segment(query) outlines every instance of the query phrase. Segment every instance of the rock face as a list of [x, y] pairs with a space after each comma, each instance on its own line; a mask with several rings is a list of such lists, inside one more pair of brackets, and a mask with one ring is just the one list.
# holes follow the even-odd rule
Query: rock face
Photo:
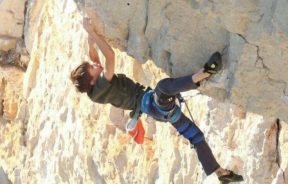
[[98, 13], [104, 23], [105, 35], [114, 41], [116, 47], [122, 48], [139, 61], [143, 63], [148, 59], [152, 59], [158, 67], [162, 68], [169, 76], [180, 76], [194, 72], [204, 65], [214, 51], [222, 51], [225, 58], [224, 70], [215, 80], [217, 89], [206, 93], [215, 98], [232, 102], [252, 112], [282, 119], [288, 122], [288, 97], [287, 86], [288, 76], [284, 70], [287, 69], [288, 25], [287, 11], [288, 7], [287, 1], [240, 1], [219, 1], [215, 2], [206, 0], [194, 1], [169, 1], [165, 0], [157, 1], [126, 2], [122, 1], [111, 2], [87, 0], [83, 1], [75, 0], [84, 12], [91, 12], [91, 8]]
[[[0, 102], [0, 183], [157, 183], [218, 183], [216, 175], [206, 176], [198, 162], [195, 152], [170, 124], [158, 122], [146, 116], [142, 118], [147, 132], [144, 145], [137, 145], [123, 130], [129, 114], [108, 105], [99, 105], [91, 102], [86, 95], [77, 93], [69, 79], [70, 71], [84, 60], [88, 60], [87, 34], [82, 25], [83, 15], [88, 15], [99, 32], [105, 36], [116, 52], [116, 72], [122, 73], [145, 85], [154, 87], [159, 80], [168, 76], [176, 77], [190, 74], [201, 68], [213, 52], [220, 51], [223, 55], [224, 68], [221, 72], [202, 84], [199, 91], [190, 91], [182, 94], [189, 97], [188, 104], [195, 120], [203, 132], [216, 158], [222, 166], [242, 174], [246, 180], [242, 183], [257, 184], [269, 183], [278, 184], [288, 183], [288, 107], [287, 75], [288, 53], [288, 2], [284, 0], [262, 1], [229, 1], [193, 0], [124, 1], [84, 0], [48, 1], [28, 0], [25, 20], [24, 37], [26, 48], [30, 55], [29, 65], [25, 73], [14, 66], [6, 65], [8, 56], [1, 60], [6, 66], [1, 65]], [[12, 8], [13, 1], [0, 1], [2, 13], [2, 3]], [[0, 45], [6, 53], [17, 48]], [[19, 25], [13, 21], [8, 21], [13, 25]], [[0, 29], [8, 30], [8, 26]], [[23, 24], [20, 32], [22, 36]]]
[[0, 18], [1, 16], [0, 23], [1, 27], [0, 28], [0, 50], [8, 51], [16, 46], [16, 42], [19, 37], [20, 39], [23, 33], [24, 17], [24, 10], [25, 6], [24, 5], [26, 1], [24, 0], [16, 1], [18, 0], [1, 0], [0, 3]]
[[23, 71], [15, 67], [2, 67], [4, 68], [0, 68], [0, 82], [1, 80], [0, 87], [0, 93], [1, 91], [0, 100], [1, 104], [0, 107], [1, 117], [2, 115], [4, 119], [13, 120], [16, 118], [17, 113], [21, 98], [23, 89], [22, 90], [23, 75], [24, 75]]
[[3, 170], [3, 168], [0, 168], [0, 180], [2, 184], [9, 184], [9, 181], [7, 176]]

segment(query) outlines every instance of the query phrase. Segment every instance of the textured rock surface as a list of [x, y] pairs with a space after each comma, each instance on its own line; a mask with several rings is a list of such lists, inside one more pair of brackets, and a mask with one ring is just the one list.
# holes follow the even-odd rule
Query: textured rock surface
[[[286, 72], [288, 59], [287, 1], [282, 0], [274, 1], [212, 1], [208, 0], [188, 1], [183, 0], [175, 1], [164, 0], [154, 1], [96, 1], [88, 0], [78, 1], [78, 7], [73, 0], [59, 1], [44, 1], [28, 0], [24, 34], [26, 47], [30, 54], [30, 62], [22, 81], [23, 71], [6, 66], [1, 68], [2, 82], [0, 86], [0, 99], [7, 99], [0, 106], [0, 166], [0, 182], [25, 183], [183, 183], [200, 183], [209, 184], [218, 183], [215, 174], [207, 177], [199, 164], [195, 153], [184, 139], [169, 124], [157, 122], [145, 116], [143, 121], [147, 131], [144, 145], [137, 145], [124, 133], [122, 128], [128, 117], [128, 113], [107, 105], [98, 105], [90, 101], [87, 96], [78, 94], [69, 80], [70, 71], [82, 61], [88, 59], [87, 35], [82, 26], [83, 11], [93, 17], [94, 22], [114, 47], [117, 58], [117, 72], [126, 74], [141, 83], [154, 87], [157, 81], [168, 76], [180, 76], [194, 72], [204, 64], [212, 52], [219, 50], [223, 53], [225, 67], [223, 71], [203, 84], [199, 93], [193, 91], [183, 94], [189, 97], [189, 105], [195, 120], [204, 133], [218, 161], [225, 167], [243, 174], [246, 183], [253, 184], [263, 183], [286, 184], [288, 179], [288, 145], [287, 88], [288, 76]], [[9, 120], [6, 114], [13, 114]], [[123, 50], [136, 59], [130, 58]]]
[[3, 170], [3, 168], [0, 168], [0, 182], [3, 184], [9, 184], [9, 180], [7, 176]]
[[14, 120], [17, 114], [18, 109], [18, 105], [20, 104], [22, 97], [22, 93], [23, 89], [22, 88], [22, 84], [24, 72], [21, 70], [15, 67], [9, 67], [5, 66], [7, 67], [0, 67], [0, 97], [0, 103], [1, 101], [0, 109], [0, 113], [3, 118], [9, 120]]
[[23, 33], [24, 19], [25, 0], [19, 0], [21, 1], [13, 0], [3, 0], [1, 1], [0, 2], [0, 18], [1, 16], [0, 23], [1, 27], [0, 28], [0, 50], [8, 51], [10, 49], [15, 47], [17, 39], [21, 37]]
[[288, 76], [285, 71], [288, 63], [288, 34], [287, 29], [288, 21], [287, 17], [288, 1], [283, 1], [235, 1], [219, 1], [215, 2], [206, 0], [194, 1], [169, 1], [165, 0], [157, 1], [142, 1], [130, 2], [120, 1], [112, 2], [87, 0], [83, 1], [75, 0], [84, 11], [86, 6], [98, 12], [104, 24], [105, 35], [114, 41], [116, 47], [122, 48], [142, 63], [151, 57], [155, 64], [171, 76], [180, 76], [194, 72], [202, 66], [214, 51], [222, 51], [225, 57], [225, 70], [207, 87], [213, 90], [206, 90], [206, 94], [221, 100], [227, 99], [233, 103], [241, 106], [250, 111], [270, 117], [281, 118], [288, 122], [288, 97], [287, 86]]

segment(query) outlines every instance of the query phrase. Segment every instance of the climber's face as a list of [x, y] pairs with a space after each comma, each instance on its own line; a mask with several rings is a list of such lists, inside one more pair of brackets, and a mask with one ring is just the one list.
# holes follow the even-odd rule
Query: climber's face
[[92, 64], [91, 64], [88, 70], [89, 74], [91, 75], [92, 79], [90, 82], [91, 85], [94, 85], [96, 83], [97, 79], [103, 70], [103, 67], [99, 64], [94, 63]]

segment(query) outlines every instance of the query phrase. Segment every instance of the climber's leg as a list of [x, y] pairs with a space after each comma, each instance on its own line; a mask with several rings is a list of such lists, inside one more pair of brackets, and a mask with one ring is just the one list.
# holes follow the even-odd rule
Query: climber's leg
[[207, 140], [204, 140], [196, 144], [194, 144], [195, 149], [199, 160], [203, 167], [206, 174], [207, 175], [209, 175], [216, 171], [220, 166], [216, 160], [209, 146], [206, 141]]
[[179, 133], [189, 140], [189, 142], [195, 146], [197, 155], [200, 162], [206, 174], [209, 175], [218, 169], [220, 166], [217, 162], [211, 150], [205, 140], [202, 132], [197, 126], [197, 125], [188, 118], [181, 112], [180, 116], [178, 111], [178, 114], [176, 110], [175, 115], [173, 115], [169, 120]]
[[176, 95], [182, 92], [198, 88], [200, 84], [198, 83], [205, 79], [206, 79], [212, 75], [210, 74], [214, 74], [218, 72], [222, 67], [222, 60], [221, 55], [219, 52], [215, 52], [205, 64], [203, 69], [201, 69], [196, 73], [191, 75], [183, 76], [185, 77], [173, 78], [166, 78], [159, 81], [155, 89], [155, 91], [160, 98], [159, 94], [170, 96]]
[[174, 96], [180, 93], [181, 92], [187, 91], [193, 89], [195, 89], [199, 87], [199, 84], [197, 84], [192, 81], [192, 76], [194, 75], [187, 75], [187, 76], [176, 78], [166, 78], [159, 81], [156, 86], [155, 91], [157, 94], [158, 96], [161, 92], [161, 94], [165, 94], [169, 96]]
[[[197, 84], [193, 82], [192, 77], [195, 75], [190, 75], [186, 76], [177, 78], [167, 78], [163, 79], [158, 82], [154, 91], [155, 91], [155, 96], [154, 94], [155, 101], [159, 107], [160, 107], [165, 110], [168, 110], [174, 107], [176, 95], [180, 94], [180, 92], [189, 91], [187, 90], [195, 89], [199, 87], [199, 83]], [[211, 74], [206, 73], [209, 75]]]

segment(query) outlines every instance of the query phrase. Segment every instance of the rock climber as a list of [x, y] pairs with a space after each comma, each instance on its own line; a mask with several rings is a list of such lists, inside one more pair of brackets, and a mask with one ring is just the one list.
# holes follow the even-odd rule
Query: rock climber
[[[92, 101], [102, 104], [111, 104], [116, 107], [126, 110], [132, 110], [131, 116], [134, 123], [128, 124], [127, 128], [129, 133], [134, 139], [139, 144], [143, 143], [145, 131], [143, 127], [142, 122], [137, 120], [142, 113], [146, 114], [161, 122], [170, 122], [182, 136], [188, 139], [195, 149], [199, 160], [206, 174], [209, 175], [215, 172], [221, 182], [224, 183], [243, 181], [243, 177], [230, 170], [226, 170], [219, 165], [206, 141], [202, 132], [193, 121], [184, 115], [176, 101], [178, 95], [182, 92], [198, 88], [201, 82], [219, 71], [222, 66], [221, 56], [219, 52], [215, 52], [201, 70], [192, 75], [176, 78], [166, 78], [159, 81], [154, 90], [135, 82], [127, 77], [123, 74], [114, 74], [115, 56], [114, 51], [101, 35], [98, 34], [90, 19], [84, 17], [83, 25], [88, 34], [89, 55], [92, 62], [90, 63], [86, 61], [73, 70], [70, 77], [77, 90], [82, 93], [86, 93]], [[103, 68], [102, 66], [97, 51], [94, 46], [95, 43], [103, 54], [106, 60]]]

